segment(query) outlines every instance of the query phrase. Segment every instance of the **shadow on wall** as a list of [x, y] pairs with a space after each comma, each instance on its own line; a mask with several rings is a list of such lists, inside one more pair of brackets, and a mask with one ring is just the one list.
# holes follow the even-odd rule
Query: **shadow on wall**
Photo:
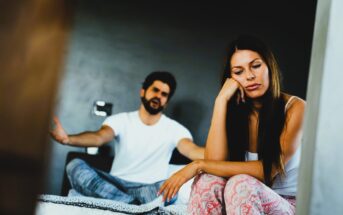
[[[205, 106], [201, 102], [194, 100], [188, 99], [190, 100], [179, 100], [169, 107], [166, 112], [170, 117], [185, 126], [190, 131], [193, 137], [200, 136], [195, 134], [200, 131], [200, 127], [201, 123], [204, 119], [205, 110]], [[174, 149], [170, 164], [171, 163], [176, 164], [186, 164], [192, 161], [179, 153], [177, 149]], [[200, 140], [194, 139], [194, 142], [199, 145], [203, 145], [201, 143], [205, 142], [205, 140]]]
[[205, 106], [201, 102], [194, 100], [180, 100], [174, 103], [173, 103], [172, 107], [169, 108], [169, 112], [173, 119], [177, 121], [189, 129], [193, 136], [195, 136], [196, 132], [199, 132], [201, 122], [204, 120], [204, 114], [206, 113], [205, 108]]

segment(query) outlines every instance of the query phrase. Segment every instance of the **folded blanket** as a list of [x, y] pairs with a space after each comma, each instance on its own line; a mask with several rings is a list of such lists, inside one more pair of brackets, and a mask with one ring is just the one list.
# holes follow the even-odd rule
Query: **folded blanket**
[[85, 215], [89, 214], [96, 215], [123, 214], [146, 214], [153, 215], [151, 214], [181, 215], [186, 214], [186, 205], [172, 205], [165, 207], [163, 206], [162, 197], [160, 197], [153, 201], [149, 203], [141, 205], [132, 205], [116, 201], [111, 200], [101, 199], [91, 197], [79, 196], [70, 197], [51, 195], [39, 195], [38, 200], [36, 211], [36, 215], [52, 215], [57, 214], [70, 215], [68, 214], [76, 215], [80, 214]]

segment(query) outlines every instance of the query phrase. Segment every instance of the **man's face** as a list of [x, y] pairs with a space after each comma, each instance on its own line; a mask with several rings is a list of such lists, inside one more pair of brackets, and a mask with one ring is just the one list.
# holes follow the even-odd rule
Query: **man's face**
[[157, 114], [163, 110], [166, 106], [168, 99], [170, 91], [169, 85], [161, 81], [155, 80], [152, 85], [149, 86], [146, 90], [142, 89], [141, 92], [141, 96], [142, 102], [145, 108], [149, 113], [153, 115]]

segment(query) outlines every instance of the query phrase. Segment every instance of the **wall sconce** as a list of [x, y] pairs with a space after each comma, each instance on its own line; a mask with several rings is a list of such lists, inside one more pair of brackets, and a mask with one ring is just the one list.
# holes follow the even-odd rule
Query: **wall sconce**
[[96, 101], [94, 102], [93, 113], [97, 116], [105, 117], [108, 116], [112, 114], [112, 108], [113, 104], [112, 103], [108, 103], [104, 101]]

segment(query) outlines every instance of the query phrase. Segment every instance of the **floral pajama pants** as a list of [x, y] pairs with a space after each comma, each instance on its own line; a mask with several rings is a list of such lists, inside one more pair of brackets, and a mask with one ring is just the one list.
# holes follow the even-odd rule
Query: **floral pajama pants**
[[270, 188], [252, 176], [241, 174], [232, 177], [228, 180], [224, 178], [215, 176], [208, 174], [201, 174], [196, 177], [193, 184], [188, 207], [188, 213], [196, 215], [205, 215], [209, 214], [214, 215], [218, 214], [239, 215], [255, 215], [259, 214], [282, 215], [290, 215], [295, 214], [295, 198], [282, 197]]

